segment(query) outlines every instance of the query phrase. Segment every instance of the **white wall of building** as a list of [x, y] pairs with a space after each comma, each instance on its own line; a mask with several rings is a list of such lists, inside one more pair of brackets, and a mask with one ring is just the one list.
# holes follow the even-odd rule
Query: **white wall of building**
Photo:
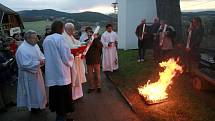
[[154, 17], [157, 16], [156, 1], [157, 0], [118, 0], [118, 32], [119, 48], [127, 50], [128, 49], [136, 49], [138, 44], [137, 43], [137, 38], [135, 34], [135, 31], [137, 26], [140, 22], [142, 18], [146, 18], [147, 23], [148, 22], [152, 22]]

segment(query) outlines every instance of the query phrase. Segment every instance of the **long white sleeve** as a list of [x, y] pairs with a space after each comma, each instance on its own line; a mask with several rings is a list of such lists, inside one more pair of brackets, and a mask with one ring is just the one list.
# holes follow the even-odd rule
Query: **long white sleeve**
[[35, 60], [30, 56], [20, 52], [21, 51], [17, 51], [16, 55], [16, 59], [19, 64], [18, 65], [20, 69], [24, 71], [28, 71], [32, 73], [35, 73], [39, 70], [40, 66], [40, 62], [39, 60]]
[[104, 33], [101, 38], [101, 43], [102, 41], [103, 47], [109, 48], [108, 47], [109, 42], [106, 42], [105, 33]]
[[[72, 67], [74, 62], [74, 56], [72, 55], [70, 50], [68, 46], [66, 45], [64, 40], [63, 40], [60, 42], [60, 47], [59, 45], [60, 49], [59, 47], [60, 51], [60, 55], [62, 60], [65, 65]], [[62, 37], [62, 39], [65, 39], [63, 37]]]

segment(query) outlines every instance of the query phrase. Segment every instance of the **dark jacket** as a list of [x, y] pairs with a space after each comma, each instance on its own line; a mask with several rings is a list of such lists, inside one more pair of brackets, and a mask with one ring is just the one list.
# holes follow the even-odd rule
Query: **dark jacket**
[[205, 28], [201, 27], [200, 28], [193, 30], [191, 35], [190, 44], [190, 48], [193, 49], [198, 49], [202, 40], [203, 40], [204, 33], [204, 29]]
[[[139, 37], [142, 37], [143, 29], [143, 24], [141, 24], [137, 26], [135, 33], [138, 38], [139, 41]], [[150, 32], [150, 29], [148, 25], [145, 26], [145, 31], [146, 33], [143, 38], [143, 40], [145, 40], [149, 39], [150, 35], [149, 36]]]
[[151, 25], [150, 28], [151, 28], [150, 31], [151, 34], [157, 34], [158, 30], [159, 30], [160, 24], [155, 24], [155, 23]]
[[94, 40], [86, 55], [86, 64], [89, 65], [100, 64], [101, 59], [102, 49], [103, 46], [99, 38], [98, 38], [94, 39]]

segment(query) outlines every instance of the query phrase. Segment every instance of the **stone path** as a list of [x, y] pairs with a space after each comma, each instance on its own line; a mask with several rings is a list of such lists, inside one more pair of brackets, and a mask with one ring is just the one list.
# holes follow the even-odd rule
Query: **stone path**
[[[75, 121], [140, 121], [136, 115], [131, 111], [129, 107], [123, 99], [116, 89], [103, 75], [102, 77], [103, 81], [103, 85], [102, 92], [101, 94], [95, 92], [88, 94], [87, 91], [87, 87], [88, 86], [84, 85], [84, 91], [85, 93], [83, 98], [82, 99], [75, 102], [76, 107], [76, 111], [73, 113]], [[0, 121], [55, 121], [55, 114], [50, 112], [51, 111], [47, 110], [44, 111], [39, 114], [34, 115], [23, 109], [24, 110], [18, 110], [14, 107], [8, 110], [8, 112], [4, 113], [0, 113]]]

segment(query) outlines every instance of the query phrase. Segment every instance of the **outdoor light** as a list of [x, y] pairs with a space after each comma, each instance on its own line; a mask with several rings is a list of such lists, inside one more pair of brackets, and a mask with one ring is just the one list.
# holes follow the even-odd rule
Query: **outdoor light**
[[117, 13], [118, 9], [118, 0], [117, 0], [113, 3], [112, 4], [113, 9], [114, 7], [114, 13]]

